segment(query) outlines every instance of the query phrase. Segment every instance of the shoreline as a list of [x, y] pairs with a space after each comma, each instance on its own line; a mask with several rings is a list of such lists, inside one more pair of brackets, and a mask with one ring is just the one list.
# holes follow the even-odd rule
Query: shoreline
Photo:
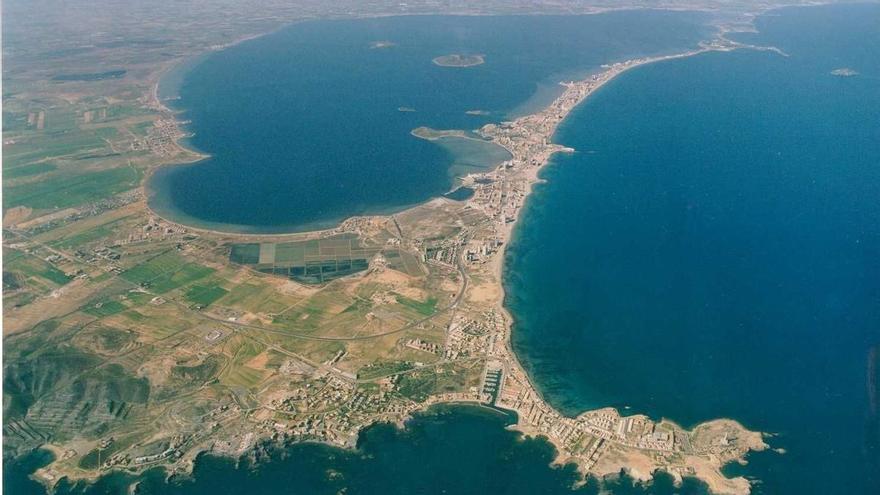
[[[491, 261], [491, 268], [500, 292], [494, 307], [502, 316], [504, 324], [504, 342], [502, 355], [488, 357], [506, 360], [505, 379], [499, 391], [498, 406], [517, 414], [517, 422], [509, 427], [529, 436], [545, 436], [558, 452], [555, 464], [574, 462], [581, 473], [601, 476], [609, 473], [606, 465], [605, 472], [594, 470], [596, 463], [591, 464], [592, 456], [585, 459], [569, 451], [564, 442], [542, 424], [530, 421], [531, 411], [524, 410], [514, 402], [527, 396], [545, 412], [544, 423], [552, 419], [555, 427], [561, 424], [573, 428], [589, 428], [589, 420], [594, 414], [619, 415], [617, 411], [609, 408], [584, 412], [573, 418], [563, 416], [545, 401], [513, 350], [511, 340], [514, 318], [506, 307], [503, 280], [504, 261], [517, 224], [535, 183], [542, 181], [539, 175], [555, 153], [575, 151], [550, 142], [557, 128], [574, 109], [605, 84], [624, 72], [646, 64], [688, 57], [712, 51], [728, 51], [749, 46], [731, 42], [715, 46], [710, 45], [678, 54], [640, 58], [612, 64], [604, 70], [583, 81], [563, 83], [566, 89], [551, 105], [537, 113], [519, 118], [510, 123], [489, 124], [477, 132], [511, 153], [511, 173], [503, 173], [504, 165], [480, 175], [497, 175], [499, 182], [515, 180], [527, 184], [522, 203], [514, 207], [511, 222], [502, 219], [500, 233], [501, 245]], [[692, 475], [708, 483], [715, 493], [748, 494], [748, 482], [743, 478], [729, 479], [720, 474], [720, 468], [729, 461], [739, 460], [751, 450], [761, 450], [767, 446], [760, 441], [760, 434], [749, 432], [738, 422], [726, 418], [698, 424], [691, 431], [708, 425], [720, 425], [749, 435], [748, 444], [737, 446], [737, 456], [717, 457], [697, 467]], [[351, 216], [332, 229], [264, 234], [217, 231], [174, 222], [157, 214], [145, 201], [148, 212], [164, 221], [190, 230], [206, 232], [230, 238], [315, 238], [355, 230], [359, 222], [390, 217], [394, 215]], [[542, 133], [529, 134], [528, 139], [543, 137], [543, 143], [535, 145], [539, 150], [524, 154], [505, 130], [534, 124], [543, 125]], [[422, 411], [435, 404], [464, 402], [437, 396], [409, 412]], [[654, 470], [647, 472], [632, 469], [629, 473], [639, 480], [649, 479]], [[159, 80], [154, 87], [155, 103], [173, 115], [173, 111], [163, 104], [158, 96]], [[398, 213], [439, 200], [432, 197], [427, 201], [399, 209]], [[521, 381], [520, 391], [510, 392], [507, 381]], [[688, 473], [669, 471], [677, 480]], [[388, 418], [378, 419], [358, 429], [356, 435], [365, 427]], [[628, 468], [628, 462], [618, 462], [613, 466]], [[146, 176], [141, 189], [146, 194]], [[149, 176], [163, 164], [150, 169]], [[235, 43], [256, 37], [251, 35]], [[523, 167], [517, 168], [517, 162], [522, 162]], [[639, 418], [636, 414], [625, 418]], [[646, 449], [655, 452], [663, 449]]]
[[[713, 430], [712, 437], [731, 435], [743, 439], [729, 449], [696, 453], [692, 456], [675, 450], [672, 445], [633, 445], [625, 439], [615, 438], [613, 430], [596, 426], [595, 419], [635, 420], [654, 425], [654, 421], [640, 415], [622, 416], [613, 408], [585, 411], [574, 417], [564, 416], [547, 403], [513, 350], [511, 340], [514, 318], [505, 305], [503, 274], [506, 250], [534, 184], [540, 182], [539, 172], [550, 163], [553, 155], [574, 150], [549, 142], [557, 127], [574, 109], [608, 82], [626, 71], [646, 64], [688, 57], [707, 52], [735, 49], [730, 47], [702, 47], [684, 53], [636, 59], [612, 64], [604, 71], [582, 81], [563, 83], [566, 88], [562, 95], [543, 111], [499, 126], [489, 124], [477, 132], [509, 152], [512, 158], [497, 168], [482, 175], [496, 175], [498, 182], [518, 181], [526, 186], [524, 200], [517, 205], [510, 221], [502, 220], [498, 234], [502, 245], [488, 263], [499, 290], [492, 307], [501, 315], [503, 343], [494, 355], [487, 356], [487, 362], [498, 361], [503, 362], [504, 378], [494, 402], [481, 395], [470, 400], [459, 394], [433, 396], [423, 403], [416, 405], [397, 421], [383, 416], [360, 426], [342, 443], [309, 439], [301, 441], [321, 443], [342, 448], [354, 448], [362, 430], [379, 422], [391, 422], [399, 425], [413, 418], [413, 413], [426, 411], [433, 406], [445, 404], [465, 404], [503, 410], [515, 415], [515, 421], [506, 427], [529, 437], [543, 437], [557, 450], [553, 465], [575, 464], [581, 475], [602, 478], [624, 470], [637, 481], [649, 481], [656, 470], [665, 470], [679, 482], [683, 476], [693, 476], [707, 483], [714, 493], [736, 495], [749, 494], [749, 482], [743, 478], [725, 478], [720, 469], [729, 462], [741, 462], [748, 452], [767, 448], [760, 433], [750, 432], [733, 419], [718, 419], [699, 424], [689, 431], [666, 420], [656, 421], [680, 435], [689, 435], [698, 429]], [[558, 433], [582, 431], [599, 439], [598, 445], [606, 450], [618, 449], [625, 455], [606, 462], [592, 450], [586, 455], [569, 449], [565, 437]], [[505, 130], [521, 129], [533, 125], [542, 126], [543, 143], [529, 153], [523, 153], [519, 143], [509, 138]], [[345, 222], [376, 217], [352, 217], [335, 229], [289, 234], [249, 235], [218, 233], [228, 237], [299, 237], [314, 238], [344, 231]], [[693, 458], [688, 471], [671, 469], [666, 464], [652, 460], [650, 454], [667, 452]], [[195, 460], [205, 449], [186, 454], [181, 463], [166, 470], [167, 476], [192, 470]], [[463, 266], [465, 278], [472, 271]], [[106, 473], [102, 470], [91, 474], [99, 476]], [[473, 205], [477, 197], [466, 202]], [[36, 473], [40, 479], [42, 469]]]
[[[514, 375], [519, 375], [525, 389], [521, 395], [534, 394], [550, 413], [558, 416], [554, 422], [564, 421], [577, 422], [596, 411], [584, 411], [573, 417], [564, 416], [547, 403], [533, 379], [526, 371], [513, 348], [511, 339], [515, 318], [505, 305], [506, 289], [503, 282], [507, 249], [512, 240], [522, 213], [535, 184], [544, 181], [539, 176], [542, 169], [551, 163], [552, 156], [560, 152], [574, 152], [569, 148], [549, 144], [542, 161], [526, 171], [525, 176], [527, 182], [526, 195], [514, 221], [506, 225], [502, 236], [503, 244], [492, 261], [492, 271], [497, 278], [500, 290], [500, 300], [495, 308], [503, 315], [505, 323], [505, 350]], [[547, 134], [551, 139], [558, 127], [570, 113], [596, 91], [617, 76], [631, 69], [647, 64], [688, 57], [712, 51], [726, 51], [746, 47], [738, 44], [730, 47], [705, 47], [678, 54], [639, 59], [613, 64], [606, 70], [585, 81], [567, 83], [567, 90], [549, 107], [540, 113], [516, 120], [529, 120], [546, 113], [568, 98], [574, 101], [557, 115]], [[712, 468], [691, 474], [709, 485], [713, 493], [747, 494], [750, 490], [748, 481], [743, 478], [726, 478], [719, 470], [729, 462], [743, 462], [746, 454], [751, 451], [759, 451], [769, 447], [761, 440], [762, 434], [754, 433], [755, 437], [742, 453], [714, 466], [716, 473], [709, 472]], [[573, 457], [562, 441], [546, 434], [546, 430], [524, 421], [530, 412], [519, 409], [514, 403], [500, 405], [516, 413], [519, 419], [511, 428], [527, 436], [543, 436], [558, 450], [554, 464], [560, 465], [573, 462], [581, 473], [587, 475], [592, 474], [601, 477], [611, 474], [617, 470], [607, 470], [597, 473], [592, 470], [595, 464], [589, 465], [590, 461]], [[620, 467], [636, 479], [642, 481], [648, 481], [656, 470], [665, 470], [661, 465], [648, 472], [636, 472], [624, 463]], [[722, 418], [696, 424], [693, 430], [715, 423], [726, 423], [747, 433], [745, 426], [732, 419]], [[667, 470], [680, 483], [683, 474]], [[616, 409], [608, 407], [597, 411], [607, 411], [620, 416]], [[666, 419], [662, 419], [658, 422], [673, 424], [680, 430], [687, 431]], [[647, 418], [638, 413], [624, 418]], [[513, 155], [515, 149], [505, 146]]]
[[[181, 141], [187, 137], [183, 123], [175, 117], [182, 111], [170, 107], [162, 102], [160, 87], [163, 79], [171, 72], [182, 69], [188, 70], [185, 66], [211, 54], [251, 40], [264, 37], [303, 22], [315, 21], [373, 19], [393, 17], [447, 16], [456, 17], [491, 16], [499, 14], [488, 13], [454, 12], [450, 13], [391, 13], [320, 18], [293, 19], [265, 32], [246, 35], [224, 44], [211, 46], [201, 52], [193, 53], [165, 63], [161, 69], [150, 75], [150, 79], [155, 78], [146, 97], [146, 107], [156, 109], [161, 119], [170, 118], [179, 133], [173, 144], [182, 152], [196, 157], [190, 160], [163, 162], [147, 169], [138, 188], [143, 196], [146, 209], [150, 215], [176, 227], [209, 234], [234, 237], [265, 237], [269, 239], [290, 236], [327, 235], [348, 231], [343, 229], [346, 223], [356, 223], [358, 219], [393, 216], [443, 198], [443, 194], [410, 204], [360, 214], [348, 215], [339, 220], [316, 221], [306, 225], [291, 227], [280, 227], [277, 232], [247, 232], [247, 225], [210, 222], [201, 226], [197, 220], [189, 224], [186, 219], [173, 219], [173, 213], [159, 213], [150, 203], [151, 189], [147, 187], [154, 173], [164, 167], [196, 164], [212, 156]], [[712, 12], [708, 9], [693, 8], [624, 6], [620, 7], [588, 7], [585, 11], [572, 14], [579, 16], [590, 16], [616, 12], [639, 11], [665, 11]], [[445, 137], [459, 137], [465, 139], [479, 140], [466, 135], [466, 130], [438, 130], [420, 127], [410, 131], [413, 136], [433, 142]], [[530, 12], [515, 15], [524, 17], [562, 15], [558, 13]], [[417, 134], [419, 129], [442, 133], [456, 133], [430, 137]], [[447, 193], [456, 189], [455, 184]], [[325, 223], [332, 226], [320, 227]], [[531, 97], [522, 103], [527, 104]], [[543, 111], [542, 107], [536, 113]]]

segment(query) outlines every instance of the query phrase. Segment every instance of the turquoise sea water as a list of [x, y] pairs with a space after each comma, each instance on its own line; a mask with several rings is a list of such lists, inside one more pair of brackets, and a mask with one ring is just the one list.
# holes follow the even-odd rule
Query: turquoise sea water
[[[880, 7], [876, 4], [778, 10], [758, 20], [759, 33], [741, 39], [779, 47], [791, 56], [751, 51], [714, 53], [647, 66], [624, 74], [600, 90], [565, 121], [554, 140], [579, 152], [555, 158], [529, 202], [508, 255], [505, 280], [509, 306], [517, 321], [513, 335], [515, 349], [548, 401], [570, 414], [610, 405], [690, 424], [718, 417], [734, 417], [751, 428], [776, 434], [769, 443], [788, 452], [752, 454], [750, 466], [730, 470], [760, 479], [757, 494], [880, 494], [880, 433], [878, 429], [876, 347], [880, 342]], [[839, 67], [859, 72], [854, 78], [831, 75]]]
[[[493, 165], [507, 157], [495, 150], [476, 156], [473, 142], [430, 142], [410, 135], [411, 130], [422, 125], [438, 129], [473, 129], [502, 119], [525, 104], [542, 105], [554, 97], [558, 82], [595, 70], [602, 64], [639, 55], [674, 52], [693, 46], [708, 33], [704, 14], [651, 11], [633, 11], [591, 16], [454, 17], [424, 16], [301, 23], [198, 59], [186, 70], [172, 73], [161, 93], [179, 93], [180, 98], [169, 103], [183, 110], [182, 118], [190, 120], [191, 145], [212, 157], [195, 165], [163, 167], [150, 179], [151, 206], [162, 215], [186, 223], [217, 229], [256, 232], [278, 232], [328, 227], [351, 215], [394, 211], [446, 193], [454, 187], [454, 176]], [[467, 68], [439, 67], [431, 59], [449, 53], [484, 54], [485, 64]], [[375, 49], [376, 41], [388, 41], [394, 45]]]

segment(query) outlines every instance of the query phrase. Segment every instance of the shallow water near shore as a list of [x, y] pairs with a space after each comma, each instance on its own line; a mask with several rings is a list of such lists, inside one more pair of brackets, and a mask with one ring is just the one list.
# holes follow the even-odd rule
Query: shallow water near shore
[[[454, 187], [457, 175], [489, 169], [505, 158], [504, 153], [471, 143], [444, 145], [410, 136], [410, 130], [422, 126], [438, 129], [476, 129], [487, 123], [502, 121], [528, 101], [543, 101], [560, 91], [557, 83], [598, 69], [601, 64], [639, 56], [683, 51], [710, 35], [703, 13], [635, 11], [585, 16], [417, 16], [301, 23], [191, 61], [183, 70], [171, 71], [160, 92], [176, 108], [192, 134], [187, 143], [211, 157], [196, 164], [162, 167], [149, 180], [150, 206], [163, 217], [198, 227], [229, 231], [273, 233], [329, 228], [351, 215], [390, 213], [446, 193]], [[455, 53], [482, 53], [486, 63], [471, 67], [442, 67], [431, 62], [434, 57]]]
[[[880, 431], [877, 426], [876, 346], [880, 343], [880, 33], [880, 5], [851, 5], [780, 10], [758, 19], [759, 34], [740, 37], [754, 43], [775, 45], [791, 56], [752, 51], [708, 54], [641, 67], [614, 79], [568, 117], [553, 140], [579, 152], [554, 158], [527, 205], [506, 258], [507, 304], [517, 321], [513, 333], [514, 348], [548, 402], [569, 414], [609, 405], [690, 425], [717, 417], [733, 417], [752, 429], [775, 433], [769, 443], [788, 452], [750, 455], [750, 465], [727, 470], [759, 479], [755, 493], [777, 494], [880, 493]], [[831, 73], [838, 68], [852, 68], [859, 75], [844, 78]]]

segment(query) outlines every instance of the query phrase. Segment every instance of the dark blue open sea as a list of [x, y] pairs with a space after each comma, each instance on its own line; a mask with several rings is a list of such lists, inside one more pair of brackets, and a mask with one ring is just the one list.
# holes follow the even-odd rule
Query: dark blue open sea
[[[474, 129], [516, 113], [542, 107], [556, 97], [559, 81], [583, 76], [605, 63], [639, 55], [675, 52], [694, 45], [708, 33], [703, 14], [654, 11], [637, 11], [588, 16], [552, 16], [486, 17], [420, 16], [301, 23], [201, 58], [187, 70], [166, 79], [161, 94], [180, 98], [169, 103], [183, 111], [181, 118], [189, 121], [190, 145], [212, 157], [194, 165], [163, 167], [150, 179], [150, 205], [163, 216], [191, 225], [242, 232], [284, 232], [329, 227], [352, 215], [396, 211], [443, 194], [453, 188], [455, 176], [495, 165], [508, 157], [490, 150], [483, 159], [474, 159], [472, 146], [442, 146], [410, 135], [419, 125], [440, 129]], [[431, 59], [451, 53], [484, 55], [485, 64], [464, 68], [437, 66]], [[375, 42], [388, 42], [392, 45], [376, 49]]]
[[[768, 443], [787, 452], [752, 454], [750, 466], [730, 470], [757, 478], [756, 494], [880, 494], [877, 346], [880, 342], [880, 4], [776, 10], [758, 20], [759, 33], [739, 39], [777, 46], [791, 56], [752, 51], [707, 54], [643, 67], [618, 77], [571, 114], [554, 139], [579, 151], [555, 159], [529, 202], [506, 261], [507, 302], [517, 321], [513, 335], [514, 347], [548, 401], [570, 414], [601, 406], [614, 406], [691, 425], [716, 417], [733, 417], [751, 428], [775, 434]], [[842, 78], [831, 71], [850, 68], [859, 74]]]

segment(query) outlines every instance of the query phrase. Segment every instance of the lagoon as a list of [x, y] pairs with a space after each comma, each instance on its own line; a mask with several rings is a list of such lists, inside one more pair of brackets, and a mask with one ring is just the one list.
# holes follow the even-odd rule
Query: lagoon
[[[557, 83], [595, 71], [602, 64], [636, 56], [675, 52], [695, 46], [709, 31], [704, 14], [655, 11], [634, 11], [582, 16], [419, 16], [304, 22], [200, 58], [182, 74], [178, 70], [163, 83], [162, 95], [180, 97], [172, 102], [193, 134], [187, 144], [211, 157], [195, 164], [161, 167], [148, 182], [149, 205], [163, 217], [189, 225], [226, 231], [272, 233], [328, 228], [353, 215], [391, 213], [451, 191], [462, 174], [488, 170], [508, 156], [492, 144], [477, 149], [473, 143], [431, 142], [409, 134], [420, 125], [437, 129], [475, 129], [552, 100], [559, 93]], [[469, 67], [442, 67], [431, 60], [450, 53], [481, 54], [485, 63]]]

